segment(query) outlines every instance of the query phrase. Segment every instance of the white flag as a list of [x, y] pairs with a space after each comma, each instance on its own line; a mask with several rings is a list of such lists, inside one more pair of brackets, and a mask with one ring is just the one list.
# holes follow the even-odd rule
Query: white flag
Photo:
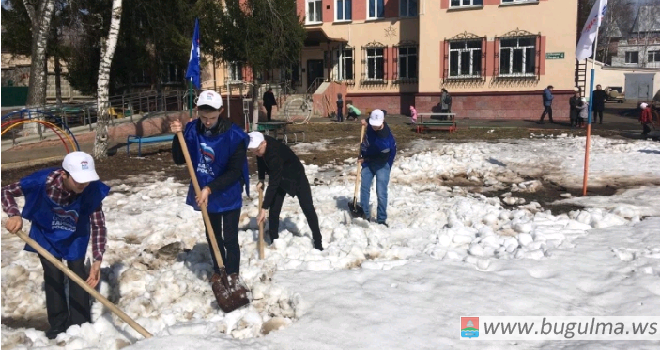
[[607, 8], [607, 0], [596, 0], [593, 6], [590, 14], [582, 30], [581, 35], [576, 50], [576, 57], [578, 60], [582, 60], [592, 56], [592, 47], [598, 31], [598, 29], [602, 22], [602, 20]]

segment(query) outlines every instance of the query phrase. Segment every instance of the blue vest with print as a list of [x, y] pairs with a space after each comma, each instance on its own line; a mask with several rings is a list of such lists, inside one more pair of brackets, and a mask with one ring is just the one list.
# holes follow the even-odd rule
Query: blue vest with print
[[[392, 166], [396, 153], [396, 142], [390, 130], [389, 137], [383, 139], [378, 137], [376, 133], [371, 126], [368, 126], [366, 131], [364, 140], [361, 146], [362, 150], [362, 156], [367, 157], [373, 156], [385, 150], [389, 149], [390, 153], [388, 161], [387, 161], [390, 166]], [[369, 166], [369, 162], [364, 162], [362, 167]], [[390, 128], [386, 125], [385, 127]]]
[[[204, 187], [223, 174], [226, 169], [229, 159], [234, 153], [242, 142], [246, 148], [250, 137], [242, 130], [234, 124], [227, 132], [212, 136], [200, 135], [197, 131], [197, 119], [187, 124], [184, 132], [184, 136], [200, 188]], [[233, 184], [224, 189], [212, 192], [208, 199], [208, 213], [220, 213], [240, 208], [242, 204], [243, 185], [239, 179]], [[195, 200], [195, 191], [191, 183], [186, 201], [185, 202], [199, 212], [200, 209]], [[246, 191], [249, 196], [249, 182], [248, 163], [246, 157], [242, 171], [243, 179], [246, 187]]]
[[[63, 207], [57, 204], [47, 195], [46, 182], [48, 175], [57, 169], [53, 168], [39, 171], [23, 178], [20, 183], [25, 199], [25, 205], [21, 217], [31, 221], [30, 237], [36, 241], [56, 258], [70, 261], [84, 259], [90, 236], [90, 216], [100, 205], [111, 189], [100, 181], [91, 182], [77, 198], [70, 205]], [[26, 245], [25, 250], [34, 252], [34, 249]]]

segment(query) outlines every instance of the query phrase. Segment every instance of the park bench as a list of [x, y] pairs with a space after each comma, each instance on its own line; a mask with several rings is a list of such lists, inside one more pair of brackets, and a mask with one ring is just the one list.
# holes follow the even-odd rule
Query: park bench
[[[445, 130], [451, 132], [456, 131], [457, 125], [454, 119], [456, 113], [418, 113], [418, 122], [414, 124], [417, 133], [420, 133], [424, 131], [435, 130]], [[432, 119], [434, 116], [442, 118], [447, 116], [448, 120], [442, 120]], [[427, 121], [424, 121], [424, 116], [428, 116]]]
[[165, 134], [163, 135], [151, 136], [145, 137], [147, 136], [128, 135], [127, 140], [127, 154], [130, 155], [130, 146], [133, 142], [138, 144], [138, 157], [141, 157], [141, 145], [144, 144], [171, 142], [176, 134]]

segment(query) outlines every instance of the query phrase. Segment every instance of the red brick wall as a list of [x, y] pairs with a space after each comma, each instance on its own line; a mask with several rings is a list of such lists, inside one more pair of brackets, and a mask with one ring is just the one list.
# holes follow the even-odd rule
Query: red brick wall
[[297, 12], [301, 19], [305, 19], [304, 18], [306, 14], [306, 1], [304, 0], [297, 0]]
[[[398, 17], [399, 15], [399, 0], [384, 0], [384, 16], [387, 17]], [[367, 2], [363, 0], [358, 0], [356, 1], [360, 1]]]
[[[452, 111], [457, 113], [456, 118], [483, 119], [506, 119], [539, 120], [544, 108], [542, 102], [542, 90], [530, 92], [521, 92], [491, 93], [469, 94], [452, 93], [453, 100]], [[553, 119], [564, 120], [569, 120], [569, 106], [568, 101], [573, 92], [569, 91], [559, 91], [555, 90], [553, 104]], [[434, 112], [437, 104], [440, 100], [440, 93], [432, 95], [417, 95], [415, 99], [416, 109], [420, 112]]]
[[449, 2], [450, 4], [449, 0], [440, 0], [440, 8], [443, 9], [448, 9], [449, 7]]
[[334, 20], [335, 1], [333, 0], [323, 0], [322, 3], [322, 21], [325, 22], [333, 22]]
[[366, 19], [367, 9], [367, 4], [366, 0], [352, 0], [352, 20], [362, 20]]
[[348, 93], [344, 99], [346, 103], [351, 103], [354, 105], [364, 113], [368, 110], [378, 109], [385, 110], [390, 114], [409, 114], [409, 106], [415, 104], [415, 98], [413, 94], [391, 94], [393, 93], [385, 94], [354, 94]]

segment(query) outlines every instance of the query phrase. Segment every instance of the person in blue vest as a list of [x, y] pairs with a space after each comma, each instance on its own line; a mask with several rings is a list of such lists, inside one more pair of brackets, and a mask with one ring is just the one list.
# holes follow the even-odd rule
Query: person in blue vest
[[[83, 152], [72, 152], [65, 156], [61, 168], [50, 168], [39, 171], [25, 177], [18, 182], [2, 187], [2, 207], [9, 217], [5, 225], [9, 232], [15, 233], [23, 228], [23, 218], [31, 221], [29, 236], [56, 258], [67, 260], [68, 267], [79, 276], [92, 288], [96, 287], [100, 279], [100, 266], [105, 249], [107, 232], [101, 203], [111, 189], [101, 182], [96, 172], [93, 157]], [[82, 287], [75, 283], [69, 282], [67, 299], [64, 273], [48, 260], [39, 254], [44, 273], [47, 315], [50, 328], [45, 335], [50, 339], [54, 339], [59, 334], [65, 332], [70, 325], [79, 325], [90, 321], [90, 296]], [[93, 262], [88, 276], [85, 270], [84, 260], [91, 235]], [[26, 197], [22, 213], [18, 208], [15, 198], [21, 196]], [[32, 248], [26, 245], [25, 250], [35, 252]]]
[[[206, 206], [211, 224], [225, 267], [226, 273], [231, 276], [233, 281], [237, 281], [240, 259], [240, 249], [238, 239], [238, 230], [242, 200], [243, 187], [249, 192], [249, 177], [246, 151], [249, 140], [248, 135], [240, 128], [227, 119], [219, 117], [223, 110], [222, 97], [215, 91], [207, 90], [200, 93], [197, 103], [198, 118], [186, 124], [184, 129], [178, 120], [169, 124], [173, 133], [182, 131], [201, 190], [200, 196], [196, 196], [193, 186], [190, 185], [186, 203], [199, 211], [202, 206]], [[172, 146], [173, 161], [177, 164], [185, 164], [185, 158], [177, 137], [175, 137]], [[213, 253], [211, 255], [215, 273], [211, 280], [216, 279], [222, 273]], [[208, 228], [207, 227], [207, 240], [210, 248], [212, 244], [208, 238]]]
[[388, 227], [386, 222], [387, 218], [388, 184], [389, 184], [391, 168], [396, 154], [396, 142], [388, 125], [384, 120], [384, 111], [377, 109], [372, 111], [368, 120], [363, 119], [361, 124], [367, 126], [366, 134], [361, 145], [361, 155], [358, 161], [362, 164], [361, 175], [361, 195], [360, 199], [362, 208], [366, 219], [371, 220], [369, 203], [370, 201], [370, 192], [374, 176], [376, 177], [377, 209], [376, 222]]

